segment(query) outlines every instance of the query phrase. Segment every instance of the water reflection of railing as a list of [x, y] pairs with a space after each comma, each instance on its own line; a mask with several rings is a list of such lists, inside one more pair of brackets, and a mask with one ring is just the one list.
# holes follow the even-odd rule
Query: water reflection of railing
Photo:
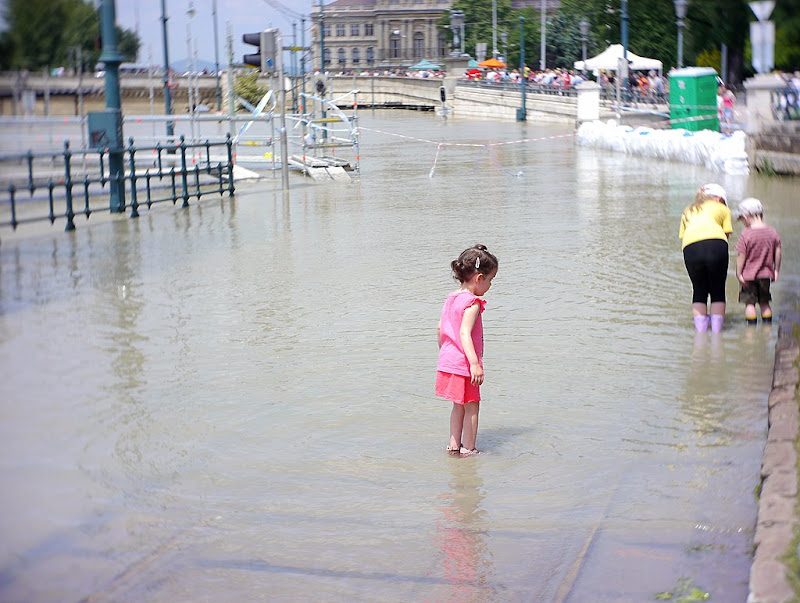
[[[183, 200], [182, 207], [188, 207], [190, 197], [200, 197], [212, 193], [221, 195], [227, 190], [230, 197], [234, 194], [232, 141], [229, 134], [224, 141], [187, 144], [181, 135], [179, 143], [135, 148], [133, 138], [129, 138], [129, 145], [121, 150], [124, 168], [112, 175], [109, 163], [109, 149], [96, 150], [90, 149], [72, 150], [66, 141], [63, 151], [0, 155], [0, 168], [7, 183], [5, 199], [0, 198], [0, 227], [10, 226], [15, 230], [19, 224], [48, 220], [52, 223], [62, 215], [67, 221], [65, 231], [73, 230], [76, 199], [82, 197], [83, 208], [77, 210], [88, 218], [94, 211], [109, 211], [121, 213], [130, 208], [130, 217], [137, 217], [140, 205], [150, 206], [159, 202]], [[109, 201], [113, 184], [125, 192], [119, 206], [112, 208]], [[144, 162], [149, 166], [143, 170], [136, 162], [136, 154], [148, 151], [155, 153], [155, 157]], [[224, 148], [224, 161], [212, 162], [212, 149]], [[45, 195], [37, 196], [37, 190], [45, 190]], [[20, 198], [23, 191], [27, 192], [26, 198]], [[74, 192], [79, 186], [83, 194]], [[140, 195], [146, 199], [140, 202]]]
[[781, 121], [790, 120], [796, 120], [800, 119], [800, 91], [792, 86], [770, 92], [771, 93], [771, 104], [773, 112], [776, 118]]

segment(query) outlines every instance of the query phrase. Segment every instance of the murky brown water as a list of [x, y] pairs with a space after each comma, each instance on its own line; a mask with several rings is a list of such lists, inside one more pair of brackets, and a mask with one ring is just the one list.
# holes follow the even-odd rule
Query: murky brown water
[[[443, 121], [432, 114], [363, 112], [362, 179], [354, 185], [313, 185], [294, 176], [288, 197], [276, 191], [280, 178], [239, 186], [237, 198], [197, 202], [188, 210], [162, 206], [140, 217], [78, 221], [75, 233], [33, 224], [1, 235], [0, 264], [0, 476], [3, 486], [0, 520], [0, 594], [5, 601], [90, 600], [295, 600], [642, 601], [691, 583], [721, 601], [745, 601], [776, 328], [746, 328], [730, 277], [728, 321], [722, 336], [693, 335], [689, 291], [677, 234], [679, 215], [699, 184], [719, 180], [733, 196], [758, 195], [784, 239], [784, 271], [774, 290], [778, 312], [795, 311], [799, 292], [795, 182], [783, 179], [725, 178], [694, 166], [661, 163], [575, 147], [570, 137], [481, 149], [438, 145], [384, 135], [388, 131], [436, 141], [483, 143], [562, 135], [568, 130], [532, 124]], [[486, 243], [501, 261], [485, 314], [487, 372], [477, 458], [455, 459], [446, 456], [449, 406], [432, 395], [436, 355], [435, 328], [442, 299], [453, 286], [447, 265], [463, 248], [476, 242]]]

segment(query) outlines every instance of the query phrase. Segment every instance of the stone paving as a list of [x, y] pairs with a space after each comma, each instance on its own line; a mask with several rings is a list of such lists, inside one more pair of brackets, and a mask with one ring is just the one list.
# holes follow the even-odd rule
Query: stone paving
[[761, 473], [762, 479], [754, 543], [755, 551], [750, 574], [750, 592], [747, 603], [779, 603], [798, 600], [799, 595], [790, 576], [791, 569], [784, 560], [795, 540], [795, 533], [798, 528], [798, 477], [797, 454], [800, 417], [798, 402], [798, 359], [800, 352], [796, 330], [797, 320], [780, 324], [776, 345], [773, 384], [768, 401], [768, 435], [763, 456]]

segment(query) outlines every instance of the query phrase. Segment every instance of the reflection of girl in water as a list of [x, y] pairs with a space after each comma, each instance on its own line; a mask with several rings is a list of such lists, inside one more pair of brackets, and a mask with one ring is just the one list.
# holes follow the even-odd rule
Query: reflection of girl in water
[[480, 402], [480, 387], [484, 379], [482, 359], [483, 353], [483, 331], [481, 315], [486, 302], [481, 297], [487, 293], [498, 270], [498, 259], [482, 245], [475, 245], [461, 253], [451, 264], [454, 278], [460, 282], [460, 288], [449, 294], [443, 306], [438, 327], [439, 352], [435, 390], [437, 396], [450, 400], [453, 404], [450, 421], [450, 440], [447, 451], [464, 456], [478, 454], [476, 443]]
[[467, 601], [483, 601], [493, 599], [488, 578], [491, 566], [482, 526], [484, 511], [479, 508], [483, 497], [483, 483], [474, 464], [455, 463], [452, 469], [453, 473], [451, 483], [452, 491], [440, 496], [440, 505], [441, 518], [437, 523], [438, 546], [443, 554], [441, 566], [443, 579], [449, 585], [448, 594], [444, 597], [434, 596], [433, 599], [462, 602]]

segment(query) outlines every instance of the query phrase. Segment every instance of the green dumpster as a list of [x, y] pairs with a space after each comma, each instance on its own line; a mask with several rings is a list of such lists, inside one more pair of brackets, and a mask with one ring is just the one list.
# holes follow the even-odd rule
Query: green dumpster
[[719, 127], [717, 108], [717, 92], [718, 82], [716, 70], [709, 67], [689, 67], [674, 70], [669, 73], [670, 105], [671, 128], [676, 129], [680, 128], [692, 131], [697, 131], [706, 129], [718, 131]]

